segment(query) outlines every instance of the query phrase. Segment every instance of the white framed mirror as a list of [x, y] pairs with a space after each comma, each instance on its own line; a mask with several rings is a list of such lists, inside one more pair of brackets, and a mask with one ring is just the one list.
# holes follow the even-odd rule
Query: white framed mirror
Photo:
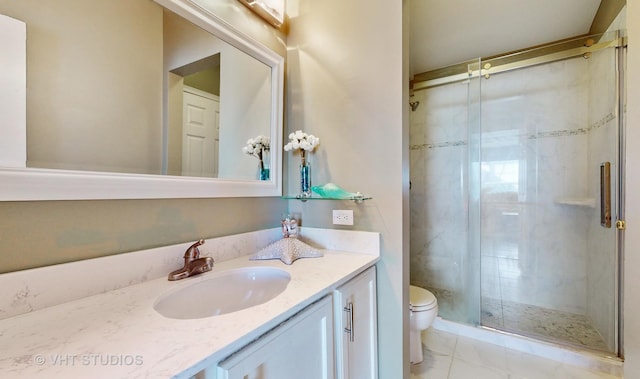
[[[14, 70], [0, 74], [0, 148], [0, 201], [46, 200], [180, 198], [282, 196], [283, 57], [234, 29], [190, 0], [73, 0], [63, 7], [53, 0], [16, 2], [0, 0], [0, 13], [26, 22], [26, 45], [22, 42], [23, 58], [16, 52], [16, 45], [0, 41], [0, 48], [11, 53]], [[260, 136], [269, 137], [271, 147], [262, 157], [269, 169], [267, 178], [258, 171], [259, 160], [242, 151], [248, 139]], [[209, 124], [211, 118], [215, 133], [206, 146], [185, 132], [187, 122]], [[185, 98], [194, 94], [218, 104], [219, 111], [200, 111], [200, 103], [192, 104]], [[24, 16], [29, 3], [37, 8], [37, 17]], [[41, 9], [47, 2], [53, 7], [51, 12]], [[203, 81], [193, 77], [203, 73], [209, 76]], [[198, 109], [194, 115], [184, 111], [189, 107]], [[195, 164], [184, 165], [195, 156]], [[43, 17], [48, 13], [58, 13], [51, 18]], [[64, 35], [73, 37], [69, 42], [63, 39]]]

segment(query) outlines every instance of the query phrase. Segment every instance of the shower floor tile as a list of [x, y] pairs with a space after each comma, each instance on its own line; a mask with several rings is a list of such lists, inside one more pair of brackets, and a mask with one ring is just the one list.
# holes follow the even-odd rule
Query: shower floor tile
[[[488, 327], [555, 343], [563, 343], [579, 347], [607, 352], [611, 350], [598, 332], [591, 324], [588, 318], [582, 315], [488, 297], [482, 297], [481, 325]], [[449, 290], [423, 286], [433, 293], [438, 300], [439, 316], [447, 320], [458, 322], [467, 323], [468, 315], [464, 315], [464, 308], [461, 299], [456, 300], [455, 294]]]
[[[610, 350], [603, 339], [591, 324], [587, 317], [581, 315], [519, 303], [493, 299], [483, 298], [482, 325], [544, 340], [558, 342], [565, 342], [582, 347], [605, 351]], [[501, 315], [501, 317], [494, 316], [496, 314]]]

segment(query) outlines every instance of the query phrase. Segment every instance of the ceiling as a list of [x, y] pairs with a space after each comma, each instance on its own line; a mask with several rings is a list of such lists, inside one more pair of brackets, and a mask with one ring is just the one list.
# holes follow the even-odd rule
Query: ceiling
[[480, 57], [487, 57], [590, 33], [591, 25], [600, 5], [600, 0], [410, 0], [410, 40], [411, 74], [417, 74]]

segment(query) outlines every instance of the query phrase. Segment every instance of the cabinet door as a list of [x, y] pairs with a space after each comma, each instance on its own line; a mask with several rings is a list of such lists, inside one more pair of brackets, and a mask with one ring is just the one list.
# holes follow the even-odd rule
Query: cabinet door
[[336, 329], [337, 379], [377, 379], [377, 320], [376, 293], [376, 276], [375, 267], [372, 267], [336, 290], [334, 295], [336, 314]]
[[290, 378], [331, 379], [335, 377], [334, 372], [333, 306], [331, 296], [327, 296], [318, 302], [310, 306], [292, 318], [219, 364], [218, 369], [218, 379], [286, 379]]

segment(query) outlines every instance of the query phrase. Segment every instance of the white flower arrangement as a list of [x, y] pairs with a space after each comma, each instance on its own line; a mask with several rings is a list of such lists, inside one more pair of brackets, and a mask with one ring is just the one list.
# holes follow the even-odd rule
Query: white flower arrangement
[[254, 156], [262, 161], [263, 151], [267, 151], [270, 150], [270, 138], [262, 135], [258, 136], [247, 140], [247, 145], [242, 148], [242, 151], [246, 154]]
[[308, 151], [313, 151], [320, 141], [320, 139], [310, 134], [305, 133], [299, 130], [289, 135], [290, 142], [284, 146], [284, 150], [288, 151], [300, 149], [301, 152]]
[[290, 141], [284, 147], [284, 151], [298, 150], [300, 151], [301, 161], [300, 171], [301, 175], [301, 188], [300, 197], [311, 197], [311, 192], [310, 167], [307, 162], [305, 153], [313, 151], [320, 142], [319, 138], [318, 138], [313, 135], [305, 133], [298, 129], [296, 132], [290, 134], [289, 137]]

